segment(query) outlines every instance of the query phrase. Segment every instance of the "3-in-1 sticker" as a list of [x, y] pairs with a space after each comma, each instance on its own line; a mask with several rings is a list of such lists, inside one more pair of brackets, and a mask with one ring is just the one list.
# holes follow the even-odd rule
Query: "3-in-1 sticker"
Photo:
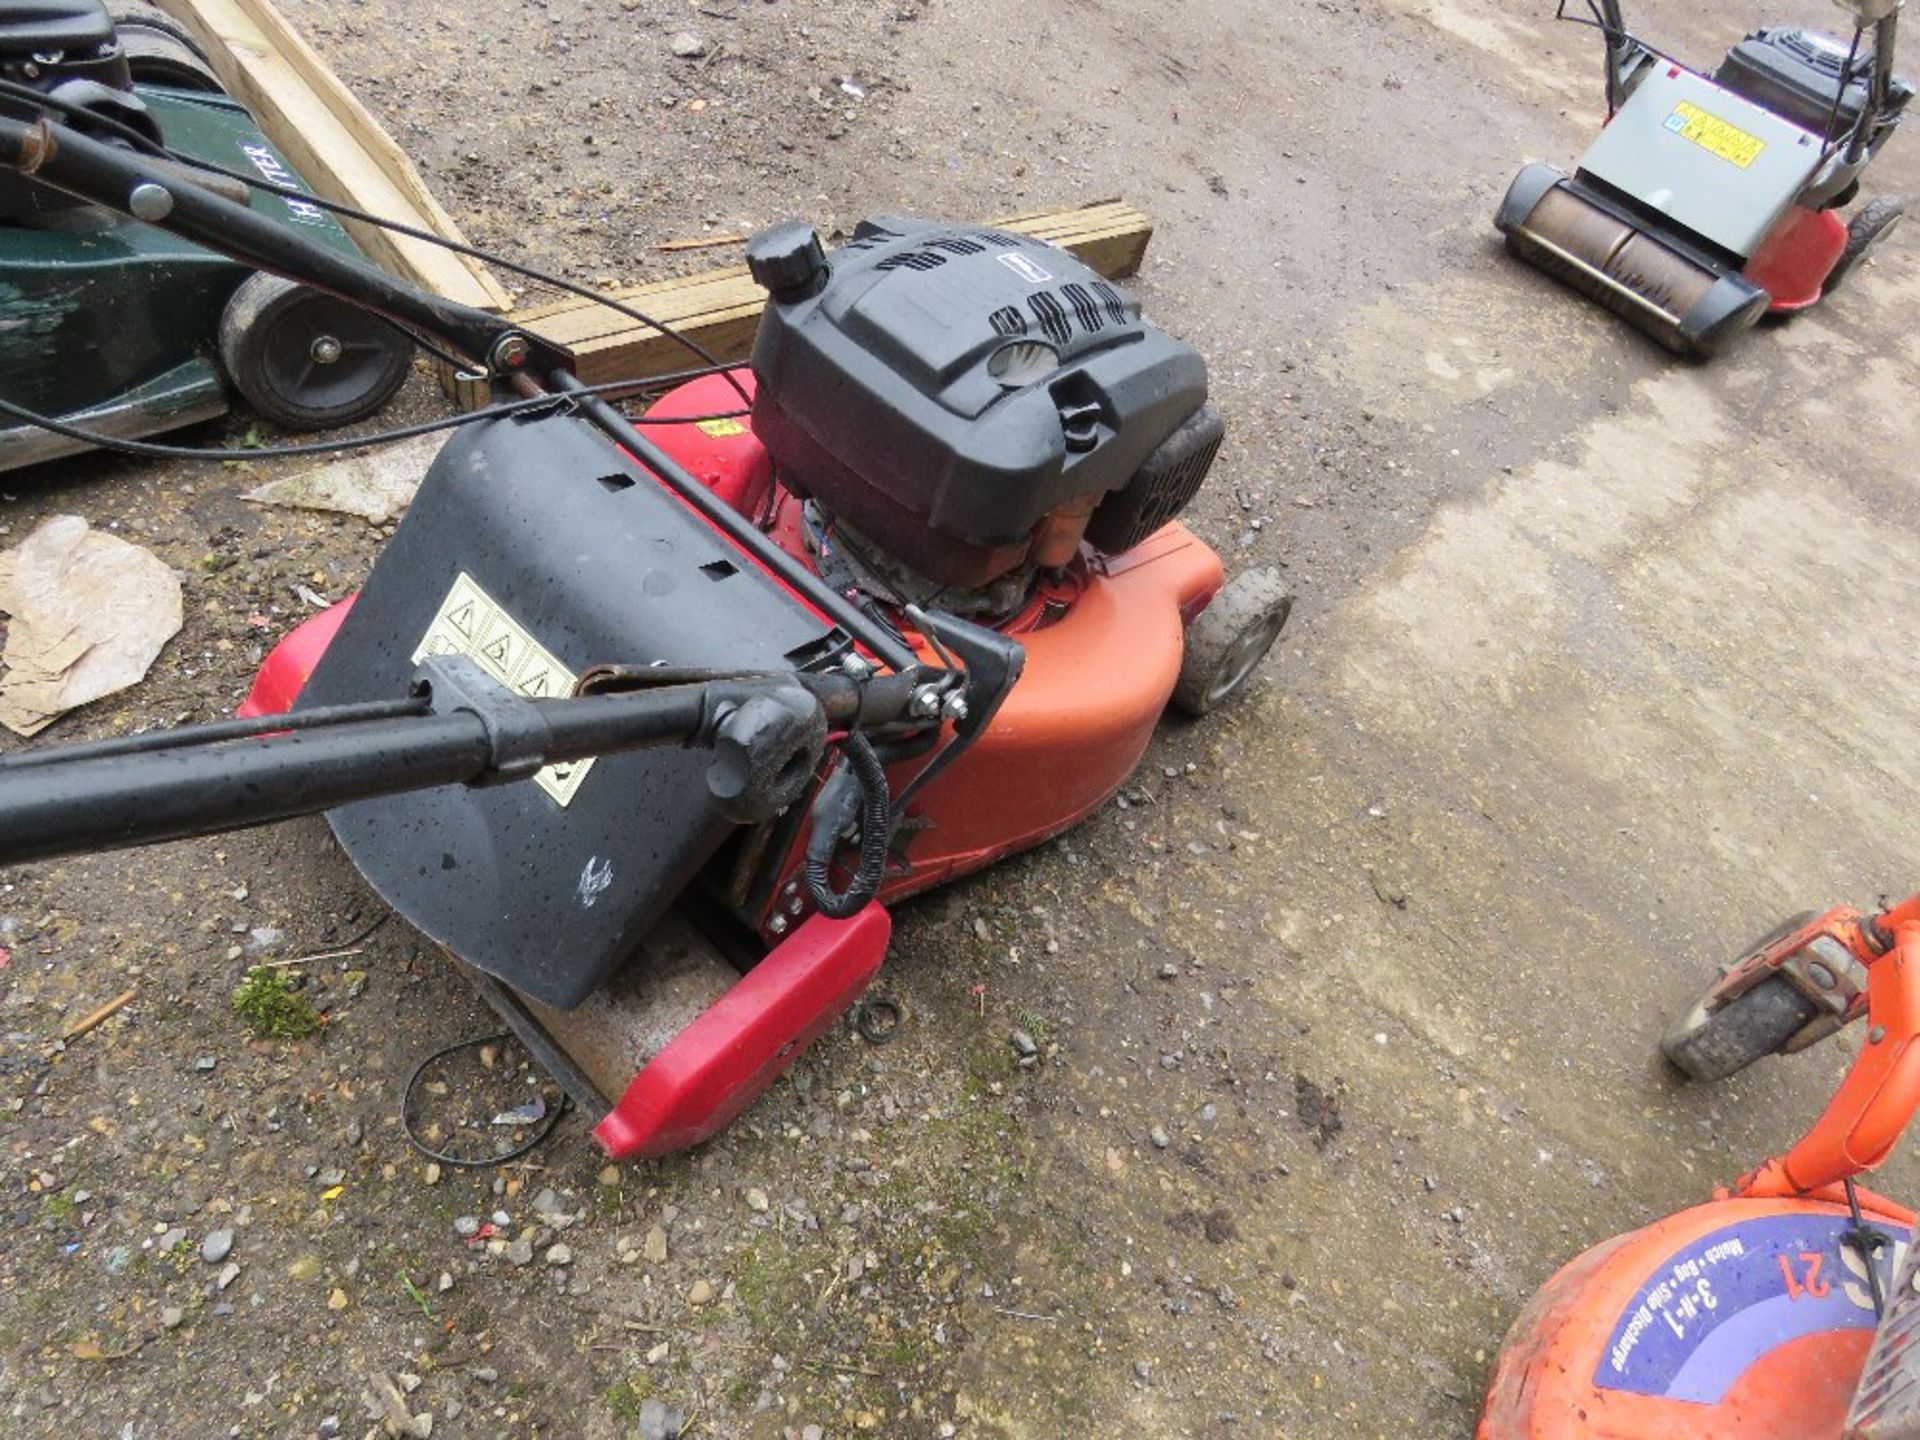
[[1766, 147], [1765, 141], [1712, 114], [1689, 102], [1680, 101], [1664, 123], [1665, 128], [1743, 170], [1750, 167]]
[[[572, 693], [577, 677], [544, 648], [468, 575], [459, 573], [411, 659], [416, 665], [427, 655], [462, 654], [474, 659], [487, 674], [518, 693], [532, 699], [564, 697]], [[595, 762], [591, 759], [545, 767], [533, 776], [533, 782], [562, 808], [569, 804]]]
[[[1865, 1259], [1858, 1248], [1841, 1243], [1850, 1222], [1843, 1216], [1809, 1213], [1753, 1219], [1713, 1232], [1674, 1253], [1644, 1282], [1620, 1314], [1595, 1375], [1596, 1387], [1703, 1404], [1716, 1404], [1751, 1366], [1773, 1350], [1806, 1336], [1848, 1329], [1873, 1330], [1876, 1322]], [[1907, 1228], [1875, 1221], [1895, 1242], [1881, 1249], [1876, 1264], [1888, 1289], [1912, 1238]]]

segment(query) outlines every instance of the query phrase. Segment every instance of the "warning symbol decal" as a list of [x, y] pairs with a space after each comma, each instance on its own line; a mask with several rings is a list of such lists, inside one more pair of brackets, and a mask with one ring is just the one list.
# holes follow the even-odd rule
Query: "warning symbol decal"
[[[530, 699], [551, 698], [570, 694], [577, 678], [465, 573], [459, 574], [412, 657], [415, 664], [428, 655], [464, 654], [475, 660], [488, 675]], [[590, 759], [541, 769], [533, 778], [534, 783], [563, 809], [570, 803], [595, 762]]]

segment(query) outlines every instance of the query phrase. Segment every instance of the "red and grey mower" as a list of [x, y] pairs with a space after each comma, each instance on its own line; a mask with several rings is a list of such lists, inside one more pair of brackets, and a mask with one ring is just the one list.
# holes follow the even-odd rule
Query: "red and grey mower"
[[[1528, 164], [1512, 182], [1495, 219], [1512, 252], [1608, 307], [1678, 353], [1705, 358], [1767, 314], [1786, 314], [1809, 307], [1834, 292], [1897, 226], [1905, 205], [1893, 196], [1869, 200], [1844, 221], [1838, 212], [1859, 197], [1865, 170], [1898, 124], [1915, 88], [1893, 71], [1899, 0], [1837, 0], [1856, 20], [1850, 43], [1807, 28], [1759, 29], [1732, 48], [1711, 75], [1691, 69], [1626, 31], [1618, 0], [1586, 0], [1606, 45], [1606, 125], [1570, 177], [1548, 164]], [[1575, 19], [1561, 0], [1558, 17]]]
[[1720, 1080], [1767, 1054], [1794, 1052], [1864, 1016], [1865, 1044], [1826, 1110], [1801, 1140], [1700, 1205], [1589, 1249], [1551, 1278], [1517, 1318], [1497, 1361], [1478, 1440], [1910, 1440], [1920, 1432], [1920, 1255], [1914, 1247], [1914, 1212], [1856, 1187], [1855, 1177], [1885, 1161], [1920, 1103], [1920, 899], [1919, 894], [1874, 915], [1847, 908], [1797, 916], [1761, 940], [1721, 976], [1662, 1043], [1668, 1057], [1693, 1079]]
[[[1168, 703], [1200, 715], [1244, 688], [1286, 622], [1292, 600], [1274, 571], [1225, 580], [1219, 557], [1177, 521], [1206, 478], [1224, 436], [1198, 353], [1143, 320], [1137, 302], [1052, 245], [996, 230], [894, 218], [866, 224], [832, 254], [801, 224], [756, 236], [747, 258], [770, 297], [749, 369], [714, 367], [630, 420], [539, 337], [399, 285], [355, 257], [324, 251], [197, 187], [173, 186], [163, 223], [188, 239], [374, 309], [493, 373], [502, 398], [447, 442], [360, 594], [293, 631], [266, 662], [242, 719], [0, 761], [0, 863], [173, 838], [325, 810], [345, 852], [394, 909], [459, 959], [503, 1018], [584, 1109], [616, 1159], [659, 1155], [702, 1141], [729, 1122], [869, 986], [889, 944], [888, 905], [1061, 833], [1113, 795], [1140, 760]], [[166, 180], [136, 156], [41, 121], [0, 121], [0, 161], [105, 206]]]

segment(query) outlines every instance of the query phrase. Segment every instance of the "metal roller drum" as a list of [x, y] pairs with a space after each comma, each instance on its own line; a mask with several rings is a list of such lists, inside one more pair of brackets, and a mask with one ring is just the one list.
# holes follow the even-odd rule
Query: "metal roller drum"
[[1538, 173], [1546, 167], [1528, 167], [1514, 183], [1501, 217], [1510, 251], [1608, 308], [1677, 353], [1702, 357], [1756, 320], [1766, 306], [1766, 295], [1737, 274], [1721, 272], [1673, 249], [1570, 187], [1558, 172]]

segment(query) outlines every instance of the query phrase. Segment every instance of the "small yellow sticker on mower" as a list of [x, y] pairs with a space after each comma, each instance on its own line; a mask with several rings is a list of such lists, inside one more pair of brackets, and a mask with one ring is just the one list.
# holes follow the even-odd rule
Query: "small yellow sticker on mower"
[[[459, 573], [412, 658], [415, 665], [428, 655], [462, 654], [474, 660], [487, 674], [523, 696], [533, 699], [566, 697], [572, 693], [577, 677], [544, 648], [468, 575]], [[533, 782], [562, 808], [569, 804], [595, 762], [591, 759], [543, 768], [533, 776]]]
[[727, 438], [747, 433], [747, 427], [732, 417], [722, 417], [697, 422], [697, 428], [709, 436], [717, 438]]
[[1665, 128], [1721, 158], [1744, 170], [1751, 166], [1766, 146], [1765, 141], [1686, 101], [1680, 101], [1666, 121]]

